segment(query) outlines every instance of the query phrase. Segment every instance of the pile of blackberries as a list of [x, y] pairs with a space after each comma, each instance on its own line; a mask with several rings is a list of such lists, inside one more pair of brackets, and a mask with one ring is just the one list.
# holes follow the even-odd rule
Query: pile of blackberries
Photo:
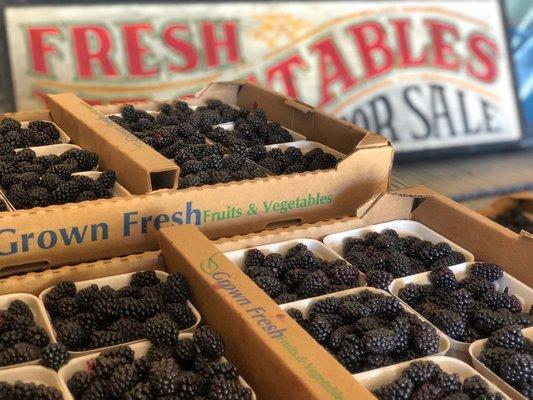
[[398, 296], [434, 324], [447, 335], [456, 340], [464, 342], [471, 342], [490, 335], [497, 330], [509, 325], [516, 324], [525, 327], [533, 325], [533, 315], [522, 312], [522, 306], [520, 301], [516, 296], [508, 294], [507, 289], [501, 292], [496, 290], [494, 282], [503, 276], [503, 269], [495, 264], [483, 263], [472, 264], [468, 277], [458, 281], [453, 272], [449, 268], [443, 267], [432, 270], [429, 275], [430, 285], [422, 285], [410, 283], [399, 290]]
[[288, 250], [284, 257], [278, 253], [263, 254], [259, 249], [250, 249], [245, 256], [243, 271], [264, 291], [279, 304], [287, 303], [302, 299], [313, 297], [361, 286], [360, 272], [357, 268], [347, 263], [343, 260], [328, 261], [316, 256], [304, 243], [300, 243]]
[[400, 237], [395, 230], [389, 229], [381, 232], [369, 232], [363, 239], [357, 238], [349, 238], [344, 242], [343, 256], [346, 260], [364, 272], [369, 286], [375, 287], [386, 290], [393, 279], [415, 274], [440, 267], [456, 265], [466, 261], [463, 254], [452, 250], [449, 244], [442, 242], [437, 244], [412, 236]]
[[320, 148], [315, 148], [304, 154], [299, 148], [293, 146], [287, 147], [284, 151], [278, 148], [267, 150], [264, 146], [256, 145], [246, 150], [246, 156], [275, 175], [287, 174], [329, 169], [334, 168], [339, 160], [335, 156], [326, 152]]
[[267, 176], [267, 173], [261, 168], [247, 160], [243, 155], [237, 153], [225, 154], [223, 148], [219, 145], [188, 145], [179, 150], [176, 154], [175, 161], [180, 167], [180, 173], [179, 188], [186, 188], [195, 186], [199, 186], [258, 178]]
[[521, 326], [513, 325], [501, 329], [493, 333], [487, 341], [485, 348], [478, 357], [479, 361], [495, 373], [506, 382], [517, 390], [527, 399], [533, 399], [533, 343], [530, 339], [525, 338], [521, 330]]
[[223, 340], [217, 332], [206, 326], [202, 326], [194, 334], [192, 338], [175, 339], [172, 344], [160, 345], [152, 345], [145, 356], [137, 358], [130, 347], [122, 347], [106, 351], [94, 359], [88, 371], [78, 371], [68, 380], [67, 385], [75, 399], [121, 399], [134, 400], [169, 399], [248, 400], [252, 398], [252, 390], [241, 385], [236, 367], [232, 363], [221, 360], [225, 348]]
[[516, 207], [509, 210], [501, 213], [495, 216], [493, 220], [517, 233], [520, 233], [520, 231], [524, 230], [528, 232], [533, 233], [533, 221], [523, 208], [519, 203]]
[[63, 400], [63, 395], [57, 388], [41, 384], [37, 384], [33, 382], [23, 382], [19, 380], [12, 384], [7, 383], [9, 382], [0, 381], [0, 399], [5, 400]]
[[62, 281], [44, 296], [44, 304], [53, 322], [57, 336], [57, 341], [72, 351], [81, 351], [105, 347], [142, 339], [149, 339], [156, 343], [168, 341], [177, 336], [180, 331], [192, 327], [196, 322], [196, 318], [187, 303], [190, 296], [188, 286], [183, 276], [178, 273], [169, 275], [163, 283], [152, 270], [134, 273], [129, 285], [116, 290], [108, 286], [99, 287], [94, 284], [86, 288], [78, 290], [72, 281]]
[[0, 123], [0, 155], [10, 154], [15, 149], [20, 148], [59, 144], [60, 135], [59, 131], [51, 122], [38, 120], [30, 122], [27, 128], [23, 128], [19, 122], [10, 118], [5, 118]]
[[7, 310], [0, 310], [0, 366], [5, 366], [33, 361], [40, 358], [42, 349], [49, 345], [50, 339], [46, 331], [40, 326], [36, 325], [32, 311], [27, 304], [20, 300], [14, 300], [10, 304]]
[[384, 384], [373, 391], [373, 394], [380, 400], [396, 400], [400, 399], [407, 400], [428, 400], [432, 399], [465, 400], [503, 400], [504, 398], [502, 394], [498, 392], [494, 393], [490, 392], [489, 386], [485, 380], [479, 375], [474, 375], [467, 378], [462, 381], [458, 373], [448, 373], [442, 370], [439, 365], [431, 361], [421, 361], [413, 361], [409, 366], [402, 371], [401, 377], [390, 383]]
[[17, 152], [13, 152], [8, 155], [0, 156], [0, 185], [3, 189], [6, 196], [15, 209], [29, 209], [35, 207], [40, 207], [112, 197], [111, 190], [116, 182], [116, 173], [110, 170], [105, 171], [95, 180], [85, 176], [73, 175], [73, 173], [91, 170], [98, 165], [99, 158], [97, 154], [89, 151], [78, 149], [71, 149], [60, 155], [49, 155], [37, 157], [33, 150], [27, 148]]
[[343, 297], [328, 297], [313, 303], [308, 312], [308, 319], [301, 312], [293, 307], [286, 312], [294, 319], [318, 342], [334, 355], [339, 362], [352, 373], [356, 373], [434, 354], [439, 351], [439, 339], [436, 329], [413, 314], [406, 313], [396, 298], [367, 290]]

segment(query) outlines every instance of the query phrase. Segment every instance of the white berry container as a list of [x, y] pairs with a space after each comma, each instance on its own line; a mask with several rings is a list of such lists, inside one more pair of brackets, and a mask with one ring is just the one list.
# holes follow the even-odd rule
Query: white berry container
[[[89, 371], [92, 367], [93, 360], [98, 357], [103, 350], [98, 351], [100, 352], [86, 355], [70, 360], [67, 364], [60, 368], [58, 372], [59, 378], [63, 386], [64, 386], [68, 389], [67, 382], [77, 371]], [[152, 345], [150, 341], [145, 340], [132, 344], [127, 345], [135, 352], [135, 358], [139, 358], [145, 356]], [[178, 337], [181, 339], [187, 338], [192, 339], [193, 335], [192, 333], [183, 333]], [[239, 376], [239, 381], [243, 387], [251, 389], [249, 385], [245, 382], [243, 378]], [[221, 357], [220, 361], [227, 362], [227, 358]], [[256, 396], [252, 390], [252, 398], [255, 400]]]
[[[49, 121], [44, 121], [50, 123], [58, 130], [59, 134], [59, 142], [62, 143], [70, 143], [71, 139], [62, 128], [59, 127], [55, 122]], [[35, 122], [33, 121], [23, 121], [25, 122], [20, 122], [22, 128], [26, 128], [28, 127], [30, 122]], [[37, 146], [40, 147], [48, 147], [46, 146]], [[22, 148], [18, 149], [15, 150], [21, 150]]]
[[[495, 384], [511, 398], [515, 400], [527, 400], [527, 398], [521, 394], [514, 388], [506, 382], [486, 366], [479, 361], [479, 356], [484, 349], [488, 339], [482, 339], [474, 342], [469, 346], [469, 353], [475, 369], [487, 379], [491, 381]], [[527, 338], [533, 340], [533, 327], [522, 329], [523, 335]]]
[[429, 228], [418, 222], [409, 220], [396, 220], [387, 222], [328, 235], [323, 238], [323, 243], [341, 256], [343, 256], [344, 244], [348, 238], [358, 238], [363, 239], [365, 235], [371, 232], [381, 232], [385, 230], [391, 229], [396, 231], [400, 237], [414, 236], [420, 239], [429, 241], [435, 244], [442, 242], [448, 243], [453, 250], [462, 253], [465, 257], [466, 261], [474, 261], [474, 255], [448, 239]]
[[[383, 385], [391, 383], [402, 376], [402, 372], [414, 361], [408, 361], [402, 363], [356, 374], [353, 377], [368, 390], [372, 391]], [[445, 373], [457, 373], [463, 383], [465, 379], [474, 376], [479, 376], [485, 379], [491, 393], [501, 393], [507, 399], [509, 399], [499, 388], [480, 374], [474, 369], [463, 361], [454, 358], [443, 356], [429, 356], [418, 360], [431, 361], [438, 365]]]
[[0, 370], [0, 382], [6, 382], [13, 385], [17, 381], [21, 381], [25, 383], [30, 383], [41, 384], [55, 388], [61, 392], [63, 396], [63, 400], [72, 400], [73, 398], [64, 383], [60, 379], [57, 373], [51, 369], [36, 365], [29, 365], [20, 367]]
[[[254, 249], [260, 250], [263, 254], [267, 255], [273, 253], [278, 253], [285, 256], [289, 249], [300, 243], [306, 245], [309, 250], [313, 252], [314, 255], [323, 259], [329, 262], [343, 259], [340, 256], [328, 248], [322, 243], [317, 240], [311, 239], [295, 239], [292, 240], [280, 242], [237, 250], [224, 253], [224, 255], [238, 267], [242, 270], [244, 267], [245, 256], [248, 251]], [[360, 286], [366, 286], [366, 284], [360, 277]]]
[[[507, 287], [510, 294], [514, 295], [519, 299], [522, 304], [522, 311], [528, 312], [533, 303], [533, 290], [526, 285], [515, 278], [504, 272], [503, 277], [494, 282], [495, 290], [502, 291]], [[418, 274], [396, 279], [389, 285], [389, 290], [392, 294], [402, 301], [399, 297], [399, 290], [410, 283], [424, 285], [429, 284], [429, 272], [426, 272]], [[470, 343], [463, 342], [450, 338], [451, 348], [449, 355], [460, 359], [467, 362], [470, 362], [469, 349]], [[461, 280], [469, 275], [468, 271], [474, 263], [465, 263], [450, 267], [457, 279]]]
[[[43, 304], [36, 296], [26, 293], [13, 293], [0, 296], [0, 310], [7, 310], [10, 304], [15, 300], [21, 300], [29, 307], [32, 313], [35, 324], [43, 328], [49, 336], [51, 342], [55, 342], [55, 332], [48, 318], [48, 315]], [[0, 370], [9, 369], [20, 366], [37, 365], [41, 359], [37, 359], [29, 362], [16, 364], [0, 367]]]
[[[306, 319], [312, 306], [312, 305], [318, 301], [330, 297], [340, 298], [359, 293], [365, 290], [367, 290], [373, 293], [381, 294], [392, 298], [391, 294], [383, 290], [371, 287], [361, 287], [316, 297], [297, 301], [280, 305], [280, 307], [283, 311], [287, 311], [292, 308], [299, 309]], [[449, 338], [437, 329], [436, 329], [439, 340], [439, 351], [434, 355], [444, 355], [450, 350], [450, 343]], [[407, 313], [413, 314], [421, 320], [431, 324], [430, 322], [407, 306], [404, 303], [400, 302], [400, 304]]]
[[268, 145], [264, 147], [269, 151], [275, 148], [279, 148], [283, 151], [290, 147], [295, 147], [300, 149], [304, 155], [316, 148], [320, 148], [326, 153], [334, 155], [339, 161], [345, 159], [346, 155], [336, 150], [321, 143], [317, 142], [310, 141], [304, 140], [292, 142]]
[[[74, 282], [77, 291], [89, 287], [94, 284], [101, 288], [104, 286], [109, 286], [114, 289], [119, 289], [129, 285], [131, 278], [135, 273], [135, 272], [96, 279]], [[116, 345], [110, 346], [103, 348], [99, 348], [83, 351], [70, 351], [71, 357], [73, 358], [83, 356], [110, 349], [143, 341], [147, 339], [140, 339], [135, 341], [126, 342]], [[188, 300], [187, 305], [197, 319], [194, 325], [180, 332], [194, 332], [199, 325], [201, 320], [201, 316], [194, 306]], [[157, 270], [155, 272], [157, 277], [162, 281], [166, 281], [169, 273]], [[49, 287], [39, 294], [39, 298], [43, 304], [46, 294], [51, 291], [53, 287]], [[55, 330], [51, 322], [51, 318], [43, 305], [47, 317], [51, 326], [54, 331], [54, 338], [55, 336]]]
[[[111, 190], [113, 197], [124, 197], [131, 196], [131, 195], [117, 180]], [[103, 173], [100, 171], [87, 171], [83, 172], [78, 172], [71, 174], [73, 175], [77, 175], [86, 176], [94, 180], [95, 180]]]

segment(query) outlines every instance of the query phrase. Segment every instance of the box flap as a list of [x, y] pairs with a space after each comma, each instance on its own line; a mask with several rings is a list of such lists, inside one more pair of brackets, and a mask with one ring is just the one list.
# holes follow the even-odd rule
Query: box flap
[[125, 186], [132, 194], [145, 194], [157, 189], [174, 187], [177, 175], [178, 167], [174, 162], [166, 158], [98, 111], [72, 94], [67, 93], [47, 96], [53, 118], [61, 127], [67, 131], [75, 143], [86, 149], [99, 153], [101, 169], [112, 169], [116, 171], [119, 182]]
[[162, 229], [160, 239], [161, 247], [167, 270], [171, 272], [181, 272], [187, 279], [192, 289], [192, 300], [206, 322], [220, 332], [227, 344], [226, 351], [228, 358], [238, 366], [244, 377], [251, 384], [260, 399], [290, 399], [294, 398], [310, 400], [317, 399], [372, 399], [372, 395], [362, 386], [325, 350], [319, 345], [294, 321], [286, 314], [239, 269], [233, 264], [198, 230], [191, 226], [175, 226]]

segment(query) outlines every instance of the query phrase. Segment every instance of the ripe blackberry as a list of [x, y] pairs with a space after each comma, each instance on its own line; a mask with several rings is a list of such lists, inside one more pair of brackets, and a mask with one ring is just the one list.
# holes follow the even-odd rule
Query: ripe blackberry
[[503, 277], [503, 269], [499, 266], [495, 264], [487, 263], [475, 263], [471, 268], [469, 272], [470, 276], [478, 277], [487, 279], [488, 281], [493, 282]]
[[125, 318], [121, 318], [108, 326], [107, 329], [109, 331], [113, 331], [119, 333], [122, 338], [122, 342], [127, 342], [142, 339], [142, 324], [138, 321], [134, 319]]
[[188, 285], [185, 279], [182, 274], [178, 273], [173, 273], [168, 276], [165, 285], [164, 292], [166, 300], [171, 303], [175, 302], [182, 303], [186, 302], [190, 297]]
[[441, 310], [435, 314], [432, 321], [435, 325], [447, 335], [456, 340], [463, 341], [466, 330], [466, 323], [464, 319], [457, 313], [453, 311], [449, 310]]
[[474, 328], [482, 333], [483, 335], [488, 336], [497, 330], [505, 326], [513, 324], [513, 317], [509, 312], [505, 313], [508, 310], [503, 310], [495, 311], [488, 309], [484, 309], [479, 311], [472, 316], [472, 324]]
[[269, 276], [258, 276], [253, 279], [254, 281], [269, 297], [274, 298], [278, 297], [282, 293], [283, 289], [282, 284], [279, 280], [273, 277]]
[[76, 397], [81, 396], [95, 380], [95, 376], [93, 372], [87, 371], [76, 371], [72, 376], [67, 382], [68, 388], [72, 394]]
[[345, 264], [343, 265], [339, 265], [335, 267], [329, 271], [328, 276], [333, 284], [340, 285], [345, 285], [354, 287], [359, 286], [359, 270], [355, 267], [349, 264]]
[[414, 391], [411, 400], [422, 400], [439, 399], [445, 397], [445, 395], [442, 389], [430, 383], [425, 383]]
[[427, 323], [419, 320], [415, 321], [413, 318], [412, 327], [412, 344], [413, 348], [419, 355], [424, 356], [434, 354], [438, 352], [439, 348], [439, 338], [436, 331], [434, 327]]
[[475, 375], [465, 379], [463, 383], [463, 392], [471, 398], [477, 398], [481, 396], [489, 393], [489, 387], [486, 381], [482, 377]]
[[118, 331], [104, 330], [100, 331], [95, 331], [91, 333], [89, 341], [89, 348], [99, 348], [111, 346], [123, 343], [128, 340], [123, 333]]
[[469, 276], [463, 280], [459, 283], [461, 288], [463, 288], [467, 290], [473, 294], [475, 298], [479, 298], [479, 296], [486, 292], [495, 290], [493, 283], [484, 278], [480, 277]]
[[173, 345], [177, 343], [180, 330], [179, 325], [166, 314], [161, 313], [147, 320], [143, 327], [143, 332], [144, 336], [155, 344], [166, 345]]
[[520, 381], [530, 379], [533, 375], [533, 355], [522, 353], [518, 353], [505, 360], [500, 364], [499, 375], [501, 377], [508, 383], [512, 385], [517, 385]]
[[166, 311], [174, 321], [178, 323], [180, 329], [186, 329], [191, 327], [195, 324], [196, 320], [195, 316], [191, 310], [187, 305], [178, 303], [173, 303], [168, 305]]
[[33, 361], [38, 359], [40, 355], [40, 350], [37, 346], [31, 345], [27, 343], [17, 343], [0, 353], [0, 366], [5, 366]]
[[131, 278], [130, 285], [137, 287], [141, 287], [150, 286], [154, 285], [160, 282], [160, 281], [156, 274], [154, 270], [148, 270], [146, 271], [142, 271], [134, 273]]
[[433, 269], [429, 274], [429, 279], [433, 286], [437, 288], [449, 289], [450, 290], [454, 290], [458, 287], [458, 282], [453, 273], [448, 267], [442, 267], [444, 268]]
[[393, 331], [389, 329], [383, 328], [374, 330], [364, 333], [362, 340], [365, 346], [367, 352], [373, 354], [385, 355], [390, 353], [394, 350], [396, 346], [395, 335]]
[[131, 364], [125, 364], [118, 366], [116, 370], [112, 373], [106, 385], [108, 390], [111, 395], [115, 397], [119, 397], [134, 387], [138, 380], [139, 379], [135, 365]]
[[410, 305], [415, 307], [421, 303], [425, 299], [427, 292], [424, 286], [412, 283], [408, 283], [407, 285], [401, 288], [398, 292], [398, 297], [405, 302]]
[[97, 179], [97, 182], [101, 184], [104, 188], [109, 189], [113, 188], [115, 184], [116, 180], [116, 175], [115, 171], [111, 170], [104, 170]]
[[123, 395], [122, 399], [127, 400], [147, 400], [152, 398], [151, 393], [150, 384], [146, 382], [141, 382], [136, 385], [130, 390]]
[[333, 327], [329, 320], [323, 316], [319, 316], [312, 320], [308, 326], [308, 330], [312, 337], [318, 342], [324, 346], [327, 342], [329, 337], [333, 331]]
[[112, 358], [99, 356], [94, 359], [92, 365], [92, 371], [97, 379], [107, 380], [111, 375], [119, 366], [124, 365], [129, 363], [127, 359], [116, 357]]
[[368, 307], [369, 307], [372, 315], [376, 315], [382, 318], [389, 319], [393, 319], [401, 314], [403, 311], [402, 307], [399, 301], [395, 297], [385, 296], [387, 297], [375, 298], [371, 299], [368, 303]]
[[458, 373], [453, 373], [439, 372], [434, 379], [433, 382], [438, 388], [440, 388], [445, 396], [461, 390], [462, 384]]
[[302, 298], [306, 298], [318, 296], [327, 293], [330, 289], [330, 282], [326, 275], [325, 275], [323, 271], [319, 270], [318, 271], [312, 272], [306, 276], [297, 288], [298, 295]]
[[41, 350], [41, 361], [44, 366], [53, 370], [58, 371], [60, 367], [68, 362], [70, 358], [70, 354], [67, 348], [63, 345], [59, 343], [51, 343]]
[[409, 400], [415, 388], [414, 384], [410, 379], [406, 378], [401, 378], [389, 384], [383, 385], [373, 391], [373, 393], [378, 399], [383, 400], [390, 400], [394, 399], [399, 400]]
[[431, 361], [413, 361], [402, 373], [402, 377], [410, 379], [416, 386], [418, 386], [431, 381], [440, 373], [442, 372], [441, 368], [438, 365]]
[[390, 273], [385, 271], [377, 270], [371, 270], [364, 275], [369, 286], [377, 288], [384, 290], [388, 290], [388, 287], [395, 277]]
[[77, 350], [84, 346], [88, 342], [89, 338], [89, 334], [79, 323], [73, 322], [66, 322], [59, 324], [56, 328], [57, 338], [58, 342], [63, 344], [70, 350]]
[[518, 313], [522, 311], [522, 305], [520, 301], [516, 296], [507, 294], [507, 288], [504, 292], [500, 292], [494, 291], [486, 292], [480, 296], [480, 301], [485, 303], [494, 310], [502, 309], [506, 309], [514, 313]]
[[327, 297], [327, 298], [317, 301], [310, 307], [309, 312], [309, 317], [312, 319], [318, 315], [323, 314], [336, 314], [339, 309], [341, 305], [339, 298], [333, 297]]
[[184, 338], [179, 341], [176, 345], [173, 350], [173, 355], [175, 359], [178, 363], [183, 369], [191, 369], [194, 364], [194, 361], [198, 353], [198, 350], [193, 340], [188, 338]]
[[149, 382], [154, 395], [159, 396], [170, 396], [175, 394], [177, 389], [177, 384], [180, 373], [179, 367], [173, 359], [165, 359], [153, 363], [149, 375]]
[[198, 328], [194, 334], [193, 337], [194, 342], [197, 346], [202, 355], [206, 357], [211, 360], [215, 361], [219, 359], [224, 352], [224, 342], [222, 338], [219, 333], [212, 329], [206, 326], [201, 326], [203, 327]]
[[516, 353], [517, 351], [500, 348], [485, 348], [481, 353], [479, 357], [479, 361], [493, 371], [498, 372], [503, 361], [508, 359]]
[[498, 330], [491, 335], [488, 340], [486, 344], [487, 348], [501, 347], [502, 348], [512, 350], [521, 350], [525, 348], [526, 344], [526, 340], [521, 331], [521, 327], [517, 325], [511, 325]]

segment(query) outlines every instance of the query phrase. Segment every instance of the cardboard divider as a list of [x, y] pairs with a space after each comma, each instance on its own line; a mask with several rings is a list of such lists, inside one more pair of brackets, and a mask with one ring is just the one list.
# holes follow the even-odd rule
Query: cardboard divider
[[220, 332], [227, 344], [227, 356], [234, 362], [261, 399], [280, 399], [299, 398], [308, 400], [319, 399], [372, 399], [369, 392], [356, 382], [344, 368], [287, 315], [241, 271], [226, 258], [208, 239], [192, 226], [175, 226], [161, 229], [161, 248], [168, 272], [181, 272], [189, 282], [193, 293], [192, 300], [206, 322]]
[[175, 182], [177, 174], [177, 166], [130, 133], [114, 123], [104, 115], [72, 94], [48, 95], [48, 100], [51, 114], [61, 127], [68, 131], [74, 142], [85, 149], [93, 151], [99, 154], [102, 168], [115, 170], [119, 181], [123, 183], [130, 192], [136, 194], [142, 194], [163, 188], [172, 188]]
[[446, 197], [422, 186], [388, 192], [371, 200], [359, 207], [356, 214], [366, 222], [372, 224], [390, 221], [396, 219], [410, 219], [421, 223], [445, 237], [450, 238], [458, 245], [471, 252], [477, 261], [491, 262], [502, 266], [508, 273], [531, 287], [533, 286], [533, 274], [531, 274], [531, 254], [533, 254], [533, 235], [524, 232], [517, 234], [489, 219]]

